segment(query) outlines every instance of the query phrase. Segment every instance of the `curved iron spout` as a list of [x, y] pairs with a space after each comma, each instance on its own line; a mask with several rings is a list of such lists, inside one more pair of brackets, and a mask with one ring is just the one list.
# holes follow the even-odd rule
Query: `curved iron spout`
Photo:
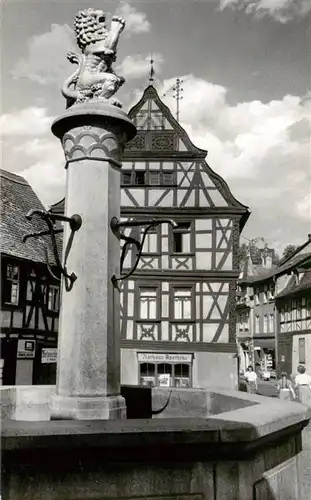
[[[125, 258], [127, 249], [131, 244], [135, 244], [137, 249], [136, 260], [134, 264], [128, 273], [124, 276], [116, 277], [114, 274], [111, 279], [114, 286], [117, 286], [117, 282], [124, 280], [128, 278], [134, 273], [138, 266], [143, 250], [144, 243], [147, 235], [149, 231], [153, 228], [162, 224], [170, 224], [174, 228], [178, 227], [178, 224], [172, 219], [162, 219], [140, 220], [136, 220], [121, 222], [115, 217], [112, 217], [110, 225], [112, 230], [115, 235], [118, 239], [122, 239], [126, 241], [122, 249], [120, 264], [120, 272], [121, 274], [123, 269], [123, 265]], [[137, 227], [139, 226], [147, 226], [143, 233], [142, 241], [140, 242], [132, 237], [128, 237], [121, 233], [119, 229], [129, 227]]]
[[[82, 224], [82, 219], [80, 215], [76, 214], [69, 218], [57, 213], [54, 214], [50, 212], [42, 210], [31, 209], [26, 215], [27, 220], [31, 220], [34, 215], [39, 216], [48, 226], [48, 231], [41, 231], [37, 233], [31, 233], [24, 236], [22, 240], [24, 244], [29, 238], [34, 237], [38, 238], [40, 237], [49, 235], [51, 238], [53, 253], [56, 264], [56, 266], [65, 279], [65, 286], [67, 291], [71, 290], [73, 285], [77, 278], [74, 272], [69, 275], [66, 266], [66, 262], [73, 240], [74, 232], [80, 228]], [[64, 231], [61, 229], [55, 229], [54, 225], [57, 220], [62, 221], [69, 222], [71, 230], [71, 234], [68, 241], [65, 253], [65, 262], [63, 266], [59, 255], [55, 235]], [[48, 258], [48, 250], [44, 240], [43, 242], [47, 267], [50, 274], [53, 278], [60, 281], [60, 279], [52, 271]]]

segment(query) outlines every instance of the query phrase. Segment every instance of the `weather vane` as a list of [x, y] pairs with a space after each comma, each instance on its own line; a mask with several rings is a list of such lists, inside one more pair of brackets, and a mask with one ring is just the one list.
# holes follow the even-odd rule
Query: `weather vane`
[[181, 88], [181, 85], [183, 82], [184, 81], [178, 78], [176, 79], [176, 83], [167, 90], [162, 96], [162, 97], [166, 97], [166, 96], [169, 92], [174, 91], [173, 98], [176, 99], [176, 117], [177, 121], [179, 121], [180, 109], [179, 105], [179, 101], [183, 99], [183, 97], [181, 95], [182, 91], [183, 93], [183, 88]]

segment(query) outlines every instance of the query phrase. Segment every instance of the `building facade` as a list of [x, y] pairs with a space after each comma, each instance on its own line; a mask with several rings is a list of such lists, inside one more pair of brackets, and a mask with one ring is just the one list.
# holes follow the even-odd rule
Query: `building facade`
[[311, 367], [310, 323], [311, 319], [311, 274], [308, 270], [311, 266], [311, 245], [310, 239], [302, 245], [289, 257], [280, 261], [278, 265], [270, 268], [253, 265], [249, 256], [240, 275], [237, 308], [237, 340], [240, 362], [240, 372], [244, 372], [248, 364], [256, 365], [263, 369], [275, 369], [279, 372], [285, 371], [292, 376], [296, 374], [298, 364], [303, 364], [310, 373]]
[[[173, 219], [177, 224], [176, 229], [165, 223], [152, 231], [146, 238], [138, 267], [130, 278], [120, 282], [121, 296], [121, 383], [126, 384], [135, 384], [183, 387], [204, 387], [208, 385], [234, 387], [237, 383], [237, 362], [235, 336], [235, 291], [239, 273], [238, 250], [240, 233], [249, 215], [248, 209], [235, 199], [224, 180], [209, 167], [205, 160], [207, 152], [194, 146], [188, 136], [159, 97], [154, 87], [149, 85], [140, 100], [128, 113], [138, 129], [136, 137], [126, 145], [123, 157], [121, 176], [121, 220]], [[127, 251], [124, 262], [124, 275], [130, 270], [136, 259], [136, 251]], [[141, 241], [144, 227], [125, 229], [125, 236]], [[64, 200], [52, 206], [51, 210], [61, 212], [64, 208]]]
[[[235, 199], [223, 179], [210, 169], [205, 160], [206, 152], [194, 146], [186, 133], [160, 99], [154, 87], [149, 85], [140, 100], [129, 113], [138, 130], [137, 136], [127, 145], [123, 158], [121, 185], [121, 213], [124, 220], [134, 219], [171, 218], [179, 225], [174, 229], [165, 223], [147, 237], [139, 265], [133, 276], [122, 283], [121, 356], [121, 379], [123, 383], [192, 387], [204, 387], [208, 385], [234, 385], [237, 373], [235, 337], [235, 293], [238, 270], [237, 252], [240, 232], [249, 215], [247, 208]], [[143, 228], [135, 228], [128, 232], [129, 236], [140, 240]], [[135, 258], [135, 252], [128, 253], [125, 267], [129, 270]]]
[[240, 364], [240, 373], [244, 373], [249, 365], [260, 367], [262, 369], [275, 369], [275, 330], [276, 326], [275, 319], [275, 285], [273, 279], [273, 271], [275, 266], [272, 265], [272, 258], [273, 250], [268, 250], [268, 255], [262, 258], [261, 264], [254, 264], [251, 255], [248, 255], [242, 266], [238, 285], [237, 304], [236, 308], [237, 318], [237, 342]]
[[40, 220], [36, 219], [28, 221], [25, 216], [30, 209], [45, 209], [26, 180], [17, 175], [1, 170], [1, 216], [0, 220], [1, 238], [1, 381], [2, 385], [24, 385], [54, 383], [56, 370], [56, 355], [60, 293], [59, 292], [59, 282], [51, 277], [47, 270], [44, 246], [46, 246], [50, 264], [54, 263], [52, 251], [48, 240], [29, 239], [26, 243], [22, 242], [24, 235], [46, 229]]

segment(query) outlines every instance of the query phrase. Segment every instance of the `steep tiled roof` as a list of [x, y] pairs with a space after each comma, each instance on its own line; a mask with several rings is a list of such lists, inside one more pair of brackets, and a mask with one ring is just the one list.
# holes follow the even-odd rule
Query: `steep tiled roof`
[[278, 265], [272, 269], [261, 268], [261, 271], [258, 269], [257, 273], [244, 279], [243, 277], [240, 282], [252, 283], [265, 281], [279, 275], [284, 274], [294, 268], [301, 267], [307, 269], [311, 267], [311, 252], [307, 251], [293, 256], [292, 258], [282, 265]]
[[[48, 229], [46, 225], [40, 218], [35, 216], [29, 222], [25, 216], [30, 209], [44, 210], [45, 208], [27, 181], [20, 176], [0, 169], [1, 190], [0, 221], [0, 250], [2, 254], [6, 254], [18, 258], [32, 261], [46, 263], [43, 240], [45, 241], [48, 249], [49, 261], [51, 265], [55, 264], [50, 237], [39, 238], [30, 238], [24, 244], [22, 241], [23, 237], [29, 233], [37, 232]], [[58, 247], [61, 239], [58, 236]]]
[[288, 283], [286, 287], [282, 292], [278, 294], [276, 298], [280, 298], [295, 294], [299, 292], [307, 291], [311, 294], [311, 269], [304, 272], [303, 276], [299, 282], [297, 282], [297, 280], [296, 276], [292, 276]]

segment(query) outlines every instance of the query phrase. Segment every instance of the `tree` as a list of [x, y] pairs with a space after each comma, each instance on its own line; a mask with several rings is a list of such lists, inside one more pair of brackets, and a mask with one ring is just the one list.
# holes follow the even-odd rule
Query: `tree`
[[282, 256], [282, 259], [286, 259], [290, 257], [298, 247], [294, 245], [290, 244], [288, 244], [284, 249]]

